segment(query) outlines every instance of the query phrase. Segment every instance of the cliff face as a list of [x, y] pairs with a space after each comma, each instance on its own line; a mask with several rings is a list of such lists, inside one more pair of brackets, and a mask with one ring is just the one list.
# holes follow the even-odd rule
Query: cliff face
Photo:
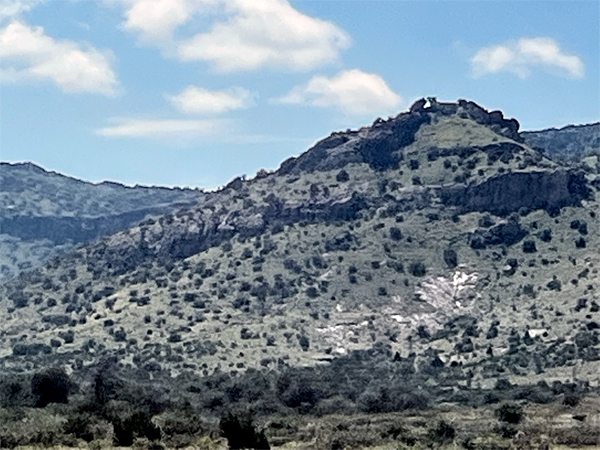
[[554, 170], [552, 171], [540, 171], [514, 172], [497, 176], [476, 184], [452, 186], [442, 190], [441, 195], [443, 204], [460, 207], [464, 212], [477, 211], [487, 211], [500, 216], [504, 216], [522, 209], [529, 210], [544, 209], [550, 212], [557, 211], [566, 206], [575, 206], [580, 205], [581, 201], [589, 199], [593, 193], [587, 185], [584, 174], [580, 172], [565, 170]]

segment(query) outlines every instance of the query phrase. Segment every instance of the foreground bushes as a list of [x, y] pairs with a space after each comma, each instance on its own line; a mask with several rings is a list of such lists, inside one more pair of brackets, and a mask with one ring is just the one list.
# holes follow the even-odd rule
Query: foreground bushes
[[38, 407], [44, 407], [50, 403], [67, 403], [70, 389], [70, 381], [68, 376], [63, 369], [55, 368], [50, 368], [37, 373], [33, 377], [31, 383], [31, 393], [36, 397], [35, 405]]
[[[0, 376], [0, 398], [3, 406], [10, 408], [11, 419], [0, 419], [0, 448], [21, 445], [78, 445], [77, 440], [89, 442], [112, 438], [111, 445], [130, 446], [138, 442], [162, 442], [173, 447], [194, 445], [195, 440], [203, 436], [228, 439], [231, 448], [269, 448], [265, 433], [256, 426], [253, 418], [284, 417], [288, 424], [300, 415], [320, 416], [319, 421], [328, 421], [327, 415], [387, 413], [408, 410], [423, 410], [445, 401], [473, 407], [498, 403], [496, 413], [499, 420], [495, 430], [502, 438], [512, 438], [524, 416], [522, 408], [515, 400], [545, 403], [558, 400], [576, 406], [576, 402], [590, 387], [583, 384], [540, 383], [525, 388], [500, 380], [492, 390], [473, 390], [458, 386], [458, 382], [467, 378], [460, 366], [446, 367], [442, 364], [434, 370], [423, 370], [420, 363], [416, 369], [414, 354], [408, 357], [392, 354], [387, 345], [376, 345], [372, 350], [352, 352], [324, 366], [297, 368], [280, 366], [278, 371], [250, 369], [240, 374], [218, 373], [203, 377], [190, 371], [175, 379], [159, 372], [153, 372], [153, 380], [140, 369], [127, 369], [110, 360], [105, 361], [94, 369], [73, 375], [75, 383], [60, 369], [42, 370], [32, 376]], [[440, 422], [426, 433], [424, 424], [422, 439], [441, 445], [457, 439], [450, 424]], [[24, 410], [26, 414], [39, 413], [48, 420], [48, 426], [35, 432], [21, 427]], [[254, 412], [252, 416], [231, 411]], [[4, 432], [1, 427], [10, 422]]]

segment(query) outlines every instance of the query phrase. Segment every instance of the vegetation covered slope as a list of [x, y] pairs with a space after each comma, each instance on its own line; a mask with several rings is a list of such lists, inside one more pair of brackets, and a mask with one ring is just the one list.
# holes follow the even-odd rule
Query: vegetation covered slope
[[186, 205], [197, 203], [203, 199], [204, 194], [198, 190], [139, 186], [129, 187], [113, 182], [94, 184], [85, 182], [53, 172], [49, 172], [31, 163], [0, 163], [0, 281], [13, 277], [22, 270], [36, 266], [50, 257], [68, 251], [78, 244], [90, 241], [100, 236], [128, 228], [149, 215], [160, 215]]
[[[188, 416], [199, 413], [219, 416], [236, 407], [250, 408], [264, 415], [285, 414], [378, 413], [421, 408], [447, 402], [480, 406], [508, 400], [528, 400], [541, 403], [583, 394], [596, 385], [599, 361], [598, 230], [597, 172], [553, 161], [524, 143], [516, 122], [469, 102], [442, 103], [422, 101], [396, 117], [357, 130], [331, 134], [301, 156], [285, 161], [275, 173], [260, 172], [253, 180], [236, 179], [202, 203], [155, 218], [82, 247], [2, 285], [0, 293], [0, 363], [3, 371], [29, 374], [57, 364], [66, 367], [93, 404], [80, 405], [88, 423], [111, 423], [114, 430], [134, 419], [146, 437], [156, 433], [149, 416], [165, 430], [177, 427], [160, 415], [166, 397]], [[307, 427], [273, 419], [268, 439], [312, 439]], [[404, 432], [385, 426], [370, 443], [400, 438]], [[118, 401], [133, 403], [142, 398], [143, 412], [135, 413]], [[6, 385], [0, 391], [18, 397], [23, 391]], [[331, 434], [316, 448], [335, 448]], [[441, 425], [426, 435], [436, 436], [450, 430]], [[150, 385], [159, 391], [141, 396]], [[516, 430], [504, 427], [497, 432], [509, 434]]]
[[596, 191], [582, 172], [562, 167], [522, 143], [514, 120], [504, 120], [500, 112], [489, 113], [469, 101], [452, 104], [433, 104], [359, 130], [334, 134], [298, 158], [284, 162], [278, 171], [246, 181], [237, 179], [201, 205], [149, 220], [49, 262], [43, 268], [25, 273], [3, 288], [3, 346], [7, 365], [21, 365], [22, 358], [46, 353], [75, 362], [75, 353], [86, 365], [120, 348], [124, 363], [180, 373], [184, 368], [232, 370], [249, 367], [314, 364], [383, 341], [400, 354], [434, 352], [444, 363], [481, 361], [476, 373], [485, 382], [485, 360], [491, 355], [513, 354], [516, 341], [535, 354], [516, 374], [567, 364], [570, 360], [597, 360], [596, 334], [598, 241]]

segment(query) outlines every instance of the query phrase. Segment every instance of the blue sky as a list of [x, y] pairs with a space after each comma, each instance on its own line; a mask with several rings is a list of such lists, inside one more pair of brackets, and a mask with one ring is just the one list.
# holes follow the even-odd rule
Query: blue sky
[[260, 168], [274, 169], [287, 157], [297, 155], [331, 132], [368, 125], [376, 118], [398, 114], [420, 97], [435, 96], [447, 102], [465, 98], [518, 119], [525, 130], [600, 121], [600, 1], [425, 1], [147, 0], [0, 0], [0, 158], [4, 161], [33, 161], [48, 169], [93, 181], [111, 180], [131, 184], [185, 186], [214, 188], [241, 174], [252, 176]]

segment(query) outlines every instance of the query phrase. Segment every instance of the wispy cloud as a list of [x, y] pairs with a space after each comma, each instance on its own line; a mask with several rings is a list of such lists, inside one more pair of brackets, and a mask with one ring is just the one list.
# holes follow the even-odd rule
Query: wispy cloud
[[167, 99], [180, 111], [186, 113], [213, 114], [218, 114], [233, 110], [242, 109], [251, 106], [254, 96], [250, 91], [239, 87], [234, 87], [220, 91], [213, 91], [191, 85], [187, 87], [180, 93], [176, 95], [166, 95]]
[[43, 27], [32, 28], [19, 21], [13, 21], [0, 31], [0, 71], [3, 82], [12, 82], [24, 80], [50, 80], [60, 87], [64, 92], [89, 92], [109, 95], [114, 93], [117, 85], [116, 76], [110, 64], [111, 54], [107, 52], [102, 52], [90, 46], [84, 49], [80, 44], [67, 40], [58, 41], [44, 34]]
[[322, 76], [315, 76], [307, 84], [295, 87], [285, 96], [270, 100], [274, 103], [293, 104], [307, 104], [320, 107], [334, 107], [349, 115], [369, 115], [376, 114], [383, 115], [397, 109], [402, 101], [401, 97], [392, 91], [380, 76], [355, 69], [341, 72], [330, 78]]
[[[345, 32], [330, 22], [303, 14], [292, 7], [287, 0], [263, 0], [259, 1], [237, 0], [121, 0], [126, 7], [124, 27], [137, 34], [143, 41], [153, 43], [160, 47], [169, 49], [166, 53], [183, 61], [204, 61], [220, 72], [248, 71], [265, 67], [289, 70], [309, 70], [336, 61], [341, 51], [350, 46], [350, 38]], [[208, 31], [185, 37], [174, 37], [175, 31], [199, 14], [214, 18]]]
[[0, 23], [6, 20], [10, 20], [23, 14], [29, 11], [38, 5], [48, 0], [0, 0]]
[[537, 38], [524, 38], [499, 45], [486, 47], [479, 50], [471, 59], [472, 72], [475, 77], [502, 72], [511, 72], [522, 78], [527, 78], [535, 68], [540, 68], [551, 71], [570, 78], [584, 78], [584, 65], [581, 59], [577, 56], [564, 52], [556, 41], [547, 37], [539, 37]]
[[191, 138], [216, 134], [221, 132], [226, 128], [226, 124], [225, 120], [215, 119], [186, 120], [178, 119], [146, 119], [124, 118], [113, 118], [114, 125], [98, 129], [95, 134], [106, 137], [156, 138], [170, 137], [185, 138]]

